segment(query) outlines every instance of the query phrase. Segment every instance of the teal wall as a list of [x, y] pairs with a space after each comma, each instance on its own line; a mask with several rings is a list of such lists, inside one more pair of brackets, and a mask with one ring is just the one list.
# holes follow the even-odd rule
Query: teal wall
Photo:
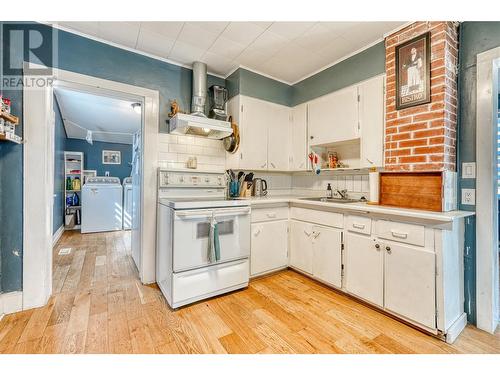
[[385, 73], [385, 50], [384, 41], [381, 42], [322, 71], [298, 83], [293, 86], [292, 99], [291, 103], [293, 106], [310, 100], [370, 78], [380, 74]]

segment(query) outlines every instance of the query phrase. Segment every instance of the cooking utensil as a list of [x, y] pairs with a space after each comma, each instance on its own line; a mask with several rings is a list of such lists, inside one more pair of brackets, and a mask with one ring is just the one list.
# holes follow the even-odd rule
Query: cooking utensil
[[227, 137], [223, 139], [223, 145], [225, 150], [230, 153], [234, 153], [238, 150], [240, 142], [239, 128], [237, 124], [232, 121], [232, 117], [230, 116], [228, 121], [231, 122], [231, 128], [233, 129], [233, 133]]

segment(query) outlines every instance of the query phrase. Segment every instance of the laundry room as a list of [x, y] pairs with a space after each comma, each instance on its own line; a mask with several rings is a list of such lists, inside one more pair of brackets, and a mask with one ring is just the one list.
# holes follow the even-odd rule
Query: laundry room
[[[102, 90], [59, 82], [54, 90], [53, 107], [55, 119], [54, 136], [54, 187], [53, 228], [54, 238], [58, 238], [63, 231], [71, 231], [84, 236], [89, 233], [116, 232], [117, 236], [121, 236], [126, 247], [130, 249], [133, 236], [131, 232], [134, 222], [134, 209], [138, 221], [140, 189], [139, 176], [141, 166], [139, 162], [141, 122], [142, 123], [141, 102], [133, 98]], [[133, 189], [133, 179], [138, 181]], [[134, 206], [134, 195], [137, 201]]]

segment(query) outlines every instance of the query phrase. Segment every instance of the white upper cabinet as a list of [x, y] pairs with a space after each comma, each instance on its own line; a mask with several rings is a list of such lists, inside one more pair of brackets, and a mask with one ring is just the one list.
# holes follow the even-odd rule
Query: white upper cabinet
[[290, 133], [290, 160], [289, 169], [292, 171], [298, 171], [307, 169], [307, 117], [307, 104], [304, 103], [293, 108], [292, 109], [292, 119]]
[[[273, 171], [284, 171], [288, 170], [289, 165], [290, 141], [291, 109], [288, 107], [271, 103], [267, 103], [269, 110], [268, 135], [268, 170]], [[303, 141], [305, 143], [305, 137]]]
[[240, 133], [241, 137], [239, 169], [253, 169], [260, 170], [268, 168], [267, 151], [268, 126], [271, 121], [272, 110], [270, 110], [269, 103], [251, 97], [240, 96]]
[[384, 137], [383, 133], [384, 125], [384, 76], [379, 76], [363, 82], [359, 85], [359, 95], [360, 99], [359, 106], [359, 119], [361, 135], [361, 156], [360, 165], [362, 168], [375, 167], [382, 167], [383, 163]]
[[358, 120], [359, 116], [358, 105], [358, 86], [354, 85], [321, 97], [309, 102], [308, 113], [309, 121], [308, 125], [309, 137], [309, 146], [321, 145], [351, 140], [355, 139], [359, 137], [359, 125]]

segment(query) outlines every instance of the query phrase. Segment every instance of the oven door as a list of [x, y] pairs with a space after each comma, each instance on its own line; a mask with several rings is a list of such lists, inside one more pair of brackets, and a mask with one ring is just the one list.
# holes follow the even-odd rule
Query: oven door
[[[174, 211], [173, 240], [173, 271], [177, 272], [230, 261], [248, 257], [250, 252], [250, 206], [241, 208], [231, 208], [188, 210], [182, 210]], [[219, 260], [213, 262], [209, 261], [209, 246], [210, 224], [213, 216], [218, 226], [218, 236], [220, 252]]]

